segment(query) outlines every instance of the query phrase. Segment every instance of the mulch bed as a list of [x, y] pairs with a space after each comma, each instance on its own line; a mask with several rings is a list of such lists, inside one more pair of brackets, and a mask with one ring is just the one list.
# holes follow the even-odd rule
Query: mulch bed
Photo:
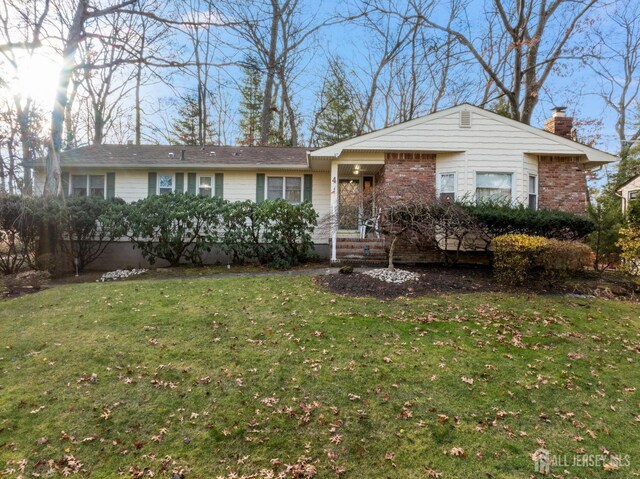
[[385, 282], [360, 273], [319, 276], [314, 278], [315, 283], [337, 294], [359, 297], [366, 296], [381, 299], [391, 299], [402, 296], [406, 297], [452, 293], [499, 292], [534, 294], [578, 294], [612, 298], [617, 297], [630, 298], [638, 295], [637, 287], [627, 279], [619, 275], [607, 275], [604, 281], [597, 274], [587, 272], [560, 285], [550, 285], [540, 281], [536, 281], [525, 287], [512, 287], [501, 284], [496, 281], [490, 268], [486, 267], [470, 266], [445, 267], [441, 266], [425, 266], [423, 267], [412, 267], [403, 269], [420, 273], [420, 279], [399, 284]]

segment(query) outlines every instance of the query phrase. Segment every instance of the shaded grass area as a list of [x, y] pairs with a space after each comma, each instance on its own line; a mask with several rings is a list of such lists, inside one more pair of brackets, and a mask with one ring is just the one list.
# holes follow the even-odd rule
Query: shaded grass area
[[[340, 297], [317, 288], [308, 276], [151, 281], [64, 286], [0, 303], [0, 470], [10, 477], [34, 473], [75, 474], [94, 477], [143, 476], [228, 477], [314, 477], [528, 477], [534, 473], [531, 456], [540, 446], [571, 461], [574, 454], [605, 455], [609, 467], [551, 467], [557, 477], [634, 477], [640, 469], [640, 369], [640, 313], [637, 303], [485, 293], [392, 300]], [[629, 465], [614, 469], [612, 455], [629, 455]]]

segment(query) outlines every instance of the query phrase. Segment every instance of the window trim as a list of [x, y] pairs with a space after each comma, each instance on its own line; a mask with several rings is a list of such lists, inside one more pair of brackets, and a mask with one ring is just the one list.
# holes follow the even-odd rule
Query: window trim
[[283, 182], [282, 187], [282, 197], [277, 199], [284, 199], [286, 202], [286, 178], [295, 178], [300, 180], [300, 201], [296, 202], [291, 202], [291, 204], [299, 204], [303, 203], [304, 193], [304, 177], [301, 175], [288, 175], [285, 174], [281, 175], [266, 175], [265, 182], [265, 200], [269, 200], [268, 196], [269, 192], [269, 178], [282, 178]]
[[[539, 206], [539, 182], [537, 174], [529, 174], [528, 177], [527, 190], [528, 188], [527, 203], [527, 207], [531, 208], [530, 202], [531, 200], [531, 195], [535, 195], [535, 201], [534, 210], [538, 210]], [[530, 182], [531, 178], [534, 178], [534, 192], [531, 192], [530, 187]]]
[[85, 185], [86, 195], [83, 197], [92, 197], [91, 193], [91, 177], [102, 177], [103, 181], [103, 187], [102, 189], [103, 193], [102, 198], [106, 199], [107, 185], [106, 173], [102, 174], [80, 173], [69, 173], [69, 178], [68, 191], [66, 192], [69, 197], [80, 197], [73, 194], [74, 193], [73, 178], [76, 177], [85, 177]]
[[477, 190], [477, 176], [480, 174], [496, 174], [511, 175], [511, 195], [510, 202], [512, 205], [515, 204], [516, 198], [515, 199], [516, 187], [516, 181], [517, 173], [514, 171], [495, 171], [479, 170], [475, 170], [474, 173], [474, 182], [473, 191], [474, 199], [476, 204], [478, 203]]
[[210, 178], [210, 193], [209, 197], [214, 197], [215, 195], [215, 173], [210, 173], [212, 174], [201, 174], [203, 175], [198, 174], [196, 177], [196, 194], [199, 196], [203, 196], [200, 194], [201, 184], [201, 178]]
[[157, 175], [157, 179], [156, 184], [157, 188], [156, 190], [158, 195], [163, 194], [165, 194], [160, 191], [161, 190], [160, 185], [160, 178], [164, 176], [171, 176], [172, 180], [172, 182], [171, 193], [175, 193], [175, 189], [176, 183], [175, 173], [169, 174], [162, 173], [158, 173]]
[[[457, 183], [458, 179], [456, 171], [444, 171], [437, 174], [437, 180], [436, 191], [437, 197], [440, 201], [442, 193], [448, 194], [453, 193], [454, 202], [458, 199], [458, 194], [457, 190], [458, 190]], [[444, 192], [440, 189], [442, 184], [442, 176], [446, 175], [453, 175], [453, 191], [451, 192]]]
[[630, 190], [628, 193], [627, 198], [628, 196], [628, 201], [633, 201], [639, 198], [640, 198], [640, 190]]

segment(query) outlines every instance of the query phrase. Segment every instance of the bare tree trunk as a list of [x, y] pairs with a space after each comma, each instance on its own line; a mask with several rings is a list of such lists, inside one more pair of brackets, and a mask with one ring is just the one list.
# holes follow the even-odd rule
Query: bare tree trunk
[[6, 175], [5, 170], [5, 162], [3, 157], [2, 156], [2, 149], [0, 149], [0, 194], [5, 194], [6, 192], [6, 183], [5, 179]]
[[141, 108], [141, 90], [142, 68], [142, 64], [139, 60], [136, 66], [135, 89], [135, 124], [134, 128], [135, 134], [135, 145], [141, 145], [141, 119], [142, 115]]
[[82, 36], [84, 23], [88, 5], [87, 0], [79, 0], [67, 36], [67, 40], [62, 54], [63, 64], [58, 80], [58, 87], [51, 117], [51, 138], [46, 159], [46, 178], [43, 192], [45, 196], [58, 196], [62, 193], [61, 184], [60, 151], [61, 153], [65, 113], [68, 101], [68, 90], [75, 64], [75, 55]]
[[265, 81], [261, 119], [261, 145], [267, 145], [269, 141], [269, 134], [272, 118], [272, 106], [273, 92], [276, 73], [276, 66], [277, 46], [280, 17], [281, 14], [278, 0], [271, 0], [272, 10], [272, 19], [270, 31], [270, 41], [268, 53], [267, 69]]
[[393, 263], [395, 251], [396, 244], [398, 239], [398, 235], [394, 235], [393, 239], [390, 245], [388, 256], [388, 270], [390, 271], [394, 271], [394, 263]]
[[290, 134], [290, 138], [291, 146], [298, 146], [298, 135], [295, 110], [294, 110], [289, 93], [288, 87], [284, 72], [281, 69], [280, 74], [280, 79], [282, 91], [282, 98], [287, 114], [287, 119], [289, 124]]

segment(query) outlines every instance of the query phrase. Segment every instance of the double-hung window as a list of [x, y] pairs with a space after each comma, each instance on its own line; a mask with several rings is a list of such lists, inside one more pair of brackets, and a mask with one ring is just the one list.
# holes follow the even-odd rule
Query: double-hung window
[[635, 191], [630, 191], [628, 195], [628, 198], [630, 201], [635, 199], [640, 198], [640, 190], [633, 190]]
[[529, 184], [528, 206], [530, 209], [535, 210], [538, 208], [538, 178], [534, 175], [529, 175]]
[[89, 175], [89, 193], [91, 197], [96, 197], [105, 198], [105, 177], [101, 175]]
[[174, 190], [174, 175], [158, 175], [158, 187], [159, 194], [171, 194]]
[[281, 177], [271, 176], [267, 178], [267, 200], [284, 199], [290, 203], [300, 203], [302, 198], [302, 177]]
[[86, 197], [88, 196], [105, 198], [105, 177], [102, 175], [72, 175], [71, 180], [71, 196], [78, 197]]
[[439, 175], [439, 182], [438, 189], [439, 197], [440, 201], [446, 201], [451, 202], [455, 201], [455, 173], [443, 173]]
[[211, 197], [213, 193], [213, 185], [211, 176], [200, 176], [199, 179], [198, 193], [200, 196]]
[[476, 202], [510, 202], [513, 197], [513, 173], [482, 173], [478, 172], [476, 175]]

